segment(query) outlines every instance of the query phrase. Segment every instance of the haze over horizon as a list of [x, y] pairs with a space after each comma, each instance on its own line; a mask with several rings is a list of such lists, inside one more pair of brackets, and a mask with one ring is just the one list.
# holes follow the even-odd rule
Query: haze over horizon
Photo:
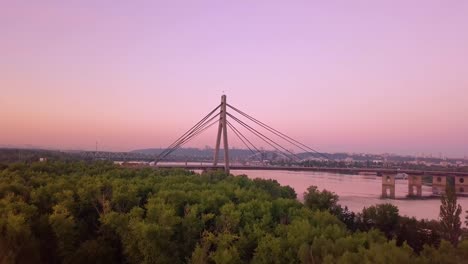
[[[277, 129], [323, 152], [355, 152], [407, 154], [430, 153], [456, 157], [468, 156], [468, 1], [316, 1], [176, 1], [113, 2], [88, 0], [73, 2], [45, 0], [41, 1], [5, 1], [0, 4], [0, 122], [0, 145], [31, 145], [59, 149], [94, 149], [96, 140], [102, 150], [122, 151], [167, 146], [217, 105], [223, 92], [228, 95], [228, 102]], [[186, 147], [214, 146], [215, 132], [213, 127]], [[231, 134], [231, 146], [242, 147]]]

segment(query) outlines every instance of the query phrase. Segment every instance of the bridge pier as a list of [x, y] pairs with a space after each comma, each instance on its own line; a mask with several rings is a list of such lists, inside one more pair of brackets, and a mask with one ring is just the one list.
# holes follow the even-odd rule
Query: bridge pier
[[445, 193], [446, 186], [447, 184], [447, 180], [446, 176], [433, 176], [432, 185], [432, 190], [433, 194], [437, 195], [441, 195]]
[[468, 176], [455, 176], [455, 192], [458, 194], [464, 195], [468, 194]]
[[411, 197], [422, 197], [422, 176], [420, 175], [412, 175], [408, 177], [408, 196]]
[[395, 199], [395, 175], [383, 175], [382, 178], [382, 193], [381, 198], [386, 198]]

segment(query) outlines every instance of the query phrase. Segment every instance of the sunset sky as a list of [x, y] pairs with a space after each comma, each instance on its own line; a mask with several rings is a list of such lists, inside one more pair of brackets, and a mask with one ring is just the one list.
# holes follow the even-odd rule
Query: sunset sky
[[[458, 157], [468, 156], [468, 1], [406, 1], [279, 1], [159, 0], [147, 1], [12, 1], [0, 1], [0, 146], [30, 145], [61, 149], [94, 149], [96, 140], [102, 150], [126, 151], [134, 149], [167, 146], [217, 105], [223, 92], [227, 94], [229, 103], [287, 134], [323, 152], [356, 152], [413, 154], [430, 153]], [[188, 144], [195, 147], [214, 146], [215, 128]], [[231, 135], [233, 147], [243, 147]]]

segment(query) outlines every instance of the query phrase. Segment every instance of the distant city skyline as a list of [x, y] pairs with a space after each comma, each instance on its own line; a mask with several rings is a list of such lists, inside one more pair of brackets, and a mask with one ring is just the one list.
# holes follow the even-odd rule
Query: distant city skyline
[[[227, 94], [229, 102], [277, 129], [323, 152], [392, 153], [407, 155], [422, 153], [442, 154], [448, 157], [466, 157], [468, 153], [468, 7], [468, 1], [254, 1], [159, 1], [113, 2], [84, 0], [76, 2], [46, 0], [42, 1], [4, 1], [0, 6], [0, 145], [30, 145], [58, 149], [94, 149], [97, 140], [100, 149], [118, 151], [167, 146], [219, 103], [221, 94]], [[186, 147], [214, 146], [215, 127]], [[243, 147], [230, 133], [230, 146]]]

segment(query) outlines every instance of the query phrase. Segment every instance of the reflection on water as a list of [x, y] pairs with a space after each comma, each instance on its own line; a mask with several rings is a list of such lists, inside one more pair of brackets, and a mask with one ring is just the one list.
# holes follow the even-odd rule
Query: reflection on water
[[[355, 212], [361, 211], [363, 207], [367, 207], [381, 203], [390, 203], [398, 206], [401, 215], [413, 216], [419, 219], [437, 219], [439, 213], [440, 199], [414, 200], [409, 200], [397, 199], [406, 197], [408, 190], [407, 180], [396, 180], [395, 189], [396, 200], [388, 199], [380, 199], [381, 191], [381, 177], [368, 175], [356, 175], [338, 174], [322, 172], [304, 172], [282, 171], [248, 171], [236, 170], [230, 172], [235, 175], [245, 174], [252, 178], [276, 179], [282, 185], [288, 185], [295, 189], [299, 199], [303, 200], [303, 194], [309, 186], [316, 185], [320, 190], [325, 189], [334, 192], [339, 195], [340, 199], [339, 203], [344, 206]], [[458, 202], [463, 208], [462, 220], [464, 220], [465, 212], [468, 208], [468, 197], [459, 197]], [[433, 189], [429, 186], [422, 186], [422, 192], [423, 196], [430, 196]]]

